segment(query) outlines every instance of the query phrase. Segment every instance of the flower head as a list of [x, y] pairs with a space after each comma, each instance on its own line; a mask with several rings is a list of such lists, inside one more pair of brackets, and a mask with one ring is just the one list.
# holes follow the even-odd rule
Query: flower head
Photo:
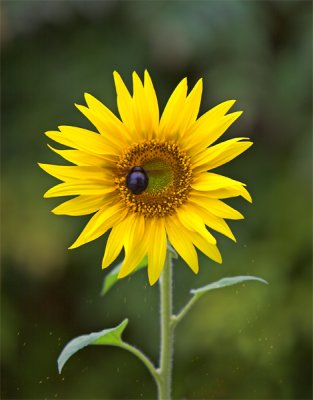
[[225, 203], [222, 199], [240, 196], [251, 202], [250, 196], [243, 183], [210, 171], [230, 161], [249, 148], [252, 143], [243, 137], [228, 140], [211, 146], [243, 112], [227, 113], [236, 101], [230, 100], [218, 105], [197, 119], [202, 95], [202, 81], [201, 79], [187, 95], [187, 80], [183, 78], [170, 97], [160, 118], [157, 98], [149, 73], [145, 71], [144, 82], [133, 72], [133, 96], [127, 89], [118, 73], [114, 72], [119, 119], [102, 103], [89, 94], [85, 94], [86, 106], [76, 105], [95, 127], [98, 132], [70, 126], [60, 126], [58, 131], [45, 132], [49, 138], [71, 149], [61, 150], [48, 146], [55, 152], [74, 165], [65, 166], [45, 164], [39, 164], [42, 169], [63, 182], [53, 187], [45, 193], [44, 197], [77, 196], [52, 209], [54, 213], [74, 216], [94, 214], [70, 249], [75, 248], [96, 239], [110, 230], [102, 263], [103, 268], [109, 267], [124, 247], [125, 256], [118, 277], [123, 277], [132, 272], [144, 257], [148, 255], [148, 273], [150, 285], [158, 280], [164, 264], [167, 240], [194, 272], [198, 272], [197, 248], [214, 261], [221, 263], [222, 259], [214, 237], [209, 229], [219, 232], [230, 238], [236, 240], [224, 219], [242, 219], [243, 215]]

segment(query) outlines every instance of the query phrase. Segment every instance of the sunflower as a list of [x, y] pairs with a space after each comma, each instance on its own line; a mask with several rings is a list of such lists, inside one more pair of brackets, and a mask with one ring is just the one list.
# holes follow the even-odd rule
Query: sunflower
[[243, 112], [239, 111], [227, 114], [236, 100], [224, 101], [198, 118], [202, 89], [202, 78], [187, 95], [187, 78], [182, 80], [171, 95], [160, 118], [157, 97], [149, 74], [145, 70], [143, 83], [134, 71], [133, 76], [133, 95], [130, 94], [119, 74], [114, 72], [119, 119], [105, 105], [89, 94], [85, 94], [86, 106], [76, 105], [94, 126], [98, 132], [71, 126], [60, 126], [58, 131], [50, 131], [45, 134], [54, 141], [66, 146], [71, 149], [49, 148], [74, 165], [67, 166], [44, 164], [39, 164], [42, 169], [62, 182], [47, 191], [43, 197], [75, 196], [52, 210], [54, 214], [76, 216], [94, 214], [70, 249], [75, 248], [98, 238], [110, 230], [102, 263], [103, 269], [111, 265], [124, 247], [124, 258], [119, 274], [120, 279], [131, 273], [144, 257], [148, 256], [148, 277], [151, 285], [158, 281], [164, 265], [168, 241], [196, 274], [199, 268], [196, 248], [218, 263], [223, 262], [215, 240], [210, 230], [217, 231], [235, 241], [234, 235], [224, 219], [243, 219], [242, 214], [225, 203], [222, 199], [240, 196], [251, 202], [251, 198], [243, 183], [210, 171], [237, 157], [253, 144], [244, 137], [235, 138], [211, 146]]

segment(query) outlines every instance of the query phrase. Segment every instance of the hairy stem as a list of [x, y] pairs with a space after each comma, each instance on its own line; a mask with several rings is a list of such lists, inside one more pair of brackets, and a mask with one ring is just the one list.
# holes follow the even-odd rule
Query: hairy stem
[[172, 260], [170, 251], [167, 251], [166, 259], [160, 282], [160, 309], [161, 335], [160, 358], [160, 367], [159, 371], [160, 379], [158, 383], [158, 400], [171, 400], [171, 394], [172, 372], [173, 350], [173, 335], [174, 331], [171, 323], [172, 315]]
[[199, 295], [197, 296], [193, 296], [180, 312], [176, 315], [174, 315], [173, 314], [171, 324], [172, 322], [172, 328], [175, 328], [178, 323], [180, 322], [193, 306], [201, 296]]

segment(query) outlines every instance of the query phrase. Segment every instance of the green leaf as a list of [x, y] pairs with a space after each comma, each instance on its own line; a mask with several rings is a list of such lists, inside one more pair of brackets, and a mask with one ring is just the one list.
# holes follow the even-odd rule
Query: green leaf
[[234, 277], [223, 278], [217, 281], [197, 289], [193, 289], [190, 291], [193, 295], [189, 301], [177, 315], [172, 316], [172, 326], [175, 327], [184, 317], [190, 310], [202, 295], [212, 290], [234, 285], [247, 281], [258, 281], [265, 284], [268, 284], [268, 282], [261, 278], [253, 276], [238, 276]]
[[126, 319], [120, 324], [114, 328], [101, 330], [102, 331], [80, 336], [72, 340], [65, 346], [60, 355], [57, 361], [58, 365], [58, 370], [60, 374], [63, 368], [63, 367], [70, 357], [83, 348], [89, 345], [109, 345], [114, 346], [123, 347], [124, 343], [122, 340], [121, 336], [128, 323], [128, 319]]
[[238, 284], [247, 281], [258, 281], [265, 284], [268, 284], [268, 282], [261, 278], [253, 276], [235, 276], [237, 277], [233, 277], [223, 278], [217, 281], [197, 289], [192, 289], [190, 292], [196, 296], [199, 296], [211, 290], [217, 289], [221, 288]]
[[[103, 283], [102, 289], [100, 295], [102, 296], [106, 294], [118, 281], [118, 276], [122, 263], [123, 262], [121, 262], [112, 269], [105, 277]], [[147, 266], [148, 262], [148, 261], [147, 257], [143, 257], [145, 258], [140, 262], [136, 268], [133, 273], [134, 273]]]

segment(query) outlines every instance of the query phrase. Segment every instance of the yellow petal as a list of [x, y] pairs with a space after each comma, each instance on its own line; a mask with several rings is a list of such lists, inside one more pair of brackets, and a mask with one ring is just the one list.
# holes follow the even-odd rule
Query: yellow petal
[[125, 125], [126, 125], [132, 133], [135, 129], [133, 114], [133, 100], [124, 83], [120, 75], [116, 71], [115, 70], [113, 74], [114, 78], [117, 95], [117, 104], [120, 116]]
[[111, 155], [112, 153], [111, 148], [106, 145], [105, 140], [102, 136], [94, 132], [84, 129], [75, 127], [67, 126], [60, 126], [59, 128], [61, 132], [55, 131], [49, 131], [45, 133], [49, 138], [57, 142], [66, 146], [85, 151], [88, 153], [101, 154], [106, 154]]
[[148, 233], [150, 230], [150, 234], [148, 244], [148, 276], [150, 285], [153, 285], [159, 278], [164, 266], [166, 254], [166, 246], [167, 246], [165, 225], [164, 223], [164, 219], [150, 218], [145, 224], [149, 226]]
[[114, 185], [114, 180], [109, 176], [107, 171], [102, 168], [97, 167], [93, 166], [65, 166], [37, 163], [44, 171], [60, 180], [66, 181], [81, 180], [102, 181], [106, 185]]
[[192, 188], [200, 192], [208, 192], [208, 197], [214, 197], [214, 194], [219, 193], [218, 197], [220, 198], [235, 197], [240, 195], [248, 201], [252, 202], [251, 196], [245, 188], [244, 189], [245, 184], [227, 177], [210, 172], [206, 172], [196, 177], [194, 181], [191, 185]]
[[246, 138], [236, 138], [218, 144], [214, 146], [210, 147], [201, 153], [199, 158], [199, 156], [192, 158], [193, 165], [196, 171], [198, 172], [210, 170], [222, 165], [232, 160], [252, 146], [253, 143], [249, 141], [240, 141]]
[[114, 125], [112, 126], [105, 120], [99, 118], [98, 114], [96, 114], [86, 107], [81, 105], [75, 104], [77, 108], [96, 128], [100, 133], [103, 139], [105, 144], [112, 154], [119, 154], [125, 144], [123, 137], [119, 137], [115, 131]]
[[139, 77], [136, 72], [133, 72], [133, 83], [134, 91], [133, 100], [134, 120], [136, 127], [136, 131], [138, 139], [151, 139], [153, 135], [153, 131], [152, 118], [150, 112], [146, 95], [143, 85]]
[[63, 203], [56, 207], [52, 211], [53, 213], [59, 215], [67, 215], [74, 216], [87, 215], [95, 212], [99, 210], [104, 204], [104, 196], [79, 196], [69, 200]]
[[104, 234], [108, 230], [113, 226], [117, 224], [122, 221], [125, 217], [126, 213], [123, 207], [119, 204], [114, 206], [109, 207], [105, 207], [99, 210], [89, 221], [77, 239], [68, 249], [73, 249], [78, 247], [84, 244], [96, 239]]
[[149, 236], [145, 230], [145, 221], [143, 215], [136, 215], [132, 214], [128, 219], [128, 225], [127, 229], [125, 229], [123, 237], [124, 237], [125, 257], [123, 262], [119, 273], [118, 278], [122, 278], [134, 271], [134, 270], [142, 260], [147, 253], [148, 248], [147, 244], [149, 239]]
[[237, 186], [235, 186], [227, 187], [215, 190], [207, 191], [197, 191], [197, 196], [202, 196], [207, 198], [218, 199], [223, 199], [241, 196], [246, 200], [252, 203], [252, 199], [249, 193], [246, 189], [246, 188], [241, 185]]
[[198, 258], [197, 253], [189, 237], [184, 234], [186, 230], [181, 224], [178, 220], [177, 216], [175, 215], [166, 218], [165, 224], [169, 242], [170, 242], [177, 252], [181, 257], [193, 271], [193, 272], [198, 273], [199, 267], [198, 262]]
[[85, 99], [87, 104], [89, 108], [98, 118], [104, 124], [105, 130], [103, 133], [106, 136], [110, 136], [111, 139], [114, 139], [114, 135], [124, 142], [126, 138], [129, 140], [131, 140], [130, 134], [123, 123], [101, 102], [93, 96], [85, 92]]
[[167, 103], [161, 117], [159, 130], [161, 137], [167, 138], [167, 140], [173, 138], [177, 137], [178, 132], [174, 130], [174, 127], [177, 122], [177, 118], [181, 117], [181, 111], [185, 105], [187, 92], [187, 80], [185, 77], [178, 85], [172, 94]]
[[66, 160], [74, 164], [81, 166], [95, 166], [111, 168], [112, 170], [114, 159], [113, 157], [103, 156], [97, 156], [93, 154], [89, 154], [80, 150], [60, 150], [54, 148], [48, 144], [48, 147], [53, 151], [62, 157]]
[[122, 249], [124, 245], [123, 237], [130, 231], [133, 221], [133, 219], [128, 216], [122, 221], [113, 227], [108, 238], [105, 248], [105, 251], [102, 263], [102, 269], [107, 268], [117, 257]]
[[192, 154], [191, 159], [192, 157], [192, 163], [194, 168], [205, 163], [210, 161], [213, 158], [215, 158], [215, 156], [219, 156], [223, 151], [223, 150], [227, 150], [230, 146], [231, 147], [238, 142], [249, 139], [245, 137], [235, 137], [237, 138], [230, 139], [213, 146], [211, 146], [208, 148], [202, 149], [200, 152]]
[[202, 79], [200, 79], [187, 97], [184, 110], [181, 111], [183, 116], [180, 128], [179, 129], [182, 136], [195, 121], [198, 115], [201, 101], [203, 87], [203, 83]]
[[190, 129], [189, 134], [195, 134], [195, 132], [200, 131], [201, 131], [211, 125], [212, 125], [212, 123], [221, 118], [227, 113], [237, 100], [229, 100], [222, 103], [221, 103], [209, 110], [199, 118], [196, 122]]
[[152, 126], [153, 131], [156, 133], [158, 132], [159, 122], [159, 110], [158, 101], [154, 87], [151, 79], [149, 73], [145, 70], [144, 77], [144, 88], [147, 102], [147, 106], [149, 110], [151, 118]]
[[58, 184], [50, 189], [44, 194], [44, 198], [58, 197], [62, 196], [85, 195], [104, 195], [108, 193], [113, 192], [115, 189], [114, 185], [107, 186], [100, 182], [95, 182], [79, 180], [80, 181], [75, 181], [63, 183]]
[[193, 208], [191, 207], [181, 206], [177, 211], [177, 215], [180, 221], [185, 228], [192, 231], [197, 232], [203, 236], [206, 240], [212, 244], [216, 244], [216, 240], [213, 236], [206, 228], [203, 219], [199, 216], [198, 212], [194, 212]]
[[129, 250], [132, 245], [130, 244], [134, 242], [139, 243], [140, 243], [144, 235], [145, 227], [145, 219], [143, 215], [139, 214], [133, 214], [131, 215], [132, 219], [130, 218], [129, 217], [130, 224], [130, 228], [128, 231], [128, 236], [125, 237], [124, 243], [125, 251], [128, 255], [130, 251]]
[[206, 172], [208, 173], [203, 173], [195, 178], [194, 182], [190, 185], [196, 190], [203, 191], [207, 191], [219, 189], [226, 187], [237, 187], [245, 184], [240, 182], [224, 176], [210, 172]]
[[203, 220], [205, 224], [206, 225], [210, 228], [222, 234], [236, 242], [236, 240], [231, 230], [225, 221], [221, 218], [213, 214], [207, 210], [194, 203], [191, 200], [188, 205], [190, 209], [193, 209], [193, 211], [198, 213], [198, 214]]
[[192, 201], [196, 204], [201, 206], [202, 208], [207, 209], [215, 215], [219, 217], [224, 218], [236, 220], [242, 219], [245, 217], [241, 213], [223, 202], [215, 198], [210, 198], [206, 196], [200, 195], [197, 193], [192, 193], [190, 199]]
[[122, 264], [120, 271], [118, 275], [118, 279], [123, 278], [133, 272], [146, 255], [147, 253], [147, 245], [146, 241], [141, 244], [142, 245], [136, 245], [138, 246], [133, 248], [133, 256], [131, 257], [125, 258]]
[[201, 235], [196, 232], [192, 232], [189, 231], [185, 232], [185, 233], [198, 249], [208, 257], [212, 259], [214, 261], [218, 263], [222, 263], [222, 257], [217, 246], [210, 243], [205, 240]]
[[[209, 146], [219, 138], [239, 117], [242, 113], [242, 110], [237, 112], [233, 113], [214, 119], [209, 123], [207, 125], [201, 124], [201, 126], [192, 133], [188, 132], [184, 135], [182, 142], [185, 150], [189, 150], [191, 154], [196, 154]], [[194, 124], [195, 126], [198, 121]]]

